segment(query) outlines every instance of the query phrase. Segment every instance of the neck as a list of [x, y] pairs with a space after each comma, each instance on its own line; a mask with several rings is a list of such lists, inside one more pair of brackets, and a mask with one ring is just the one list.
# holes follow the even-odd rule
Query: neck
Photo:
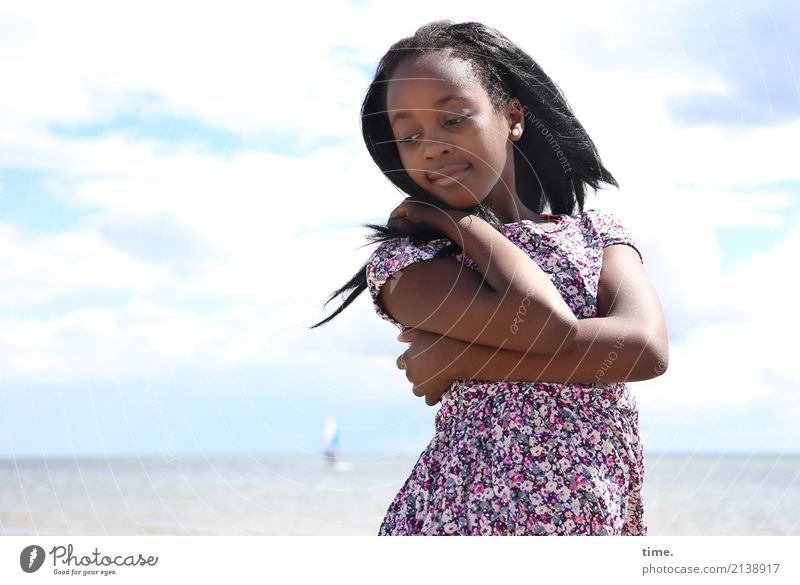
[[482, 202], [493, 210], [502, 223], [511, 223], [518, 222], [522, 220], [543, 221], [538, 214], [526, 207], [515, 192], [507, 192], [500, 195], [490, 193]]

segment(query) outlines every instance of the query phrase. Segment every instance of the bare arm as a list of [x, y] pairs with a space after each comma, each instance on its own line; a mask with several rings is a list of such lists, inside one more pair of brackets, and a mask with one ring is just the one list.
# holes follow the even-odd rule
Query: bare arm
[[[480, 273], [465, 267], [453, 258], [439, 258], [413, 264], [395, 273], [382, 289], [379, 298], [382, 305], [395, 320], [405, 325], [458, 340], [527, 352], [553, 353], [568, 344], [575, 337], [577, 320], [549, 278], [533, 259], [501, 233], [479, 218], [460, 212], [436, 210], [419, 204], [405, 202], [406, 206], [418, 213], [417, 220], [431, 223], [460, 246], [465, 253], [476, 262]], [[523, 321], [518, 320], [520, 313], [526, 315]]]
[[666, 326], [660, 302], [635, 250], [625, 245], [613, 245], [605, 248], [598, 292], [598, 312], [602, 317], [578, 320], [576, 336], [566, 348], [553, 355], [541, 355], [511, 351], [496, 352], [496, 348], [477, 345], [467, 348], [454, 366], [454, 371], [459, 377], [498, 380], [520, 380], [565, 383], [590, 383], [640, 381], [656, 377], [666, 370], [668, 363], [668, 340]]
[[598, 317], [578, 320], [576, 337], [562, 350], [552, 355], [516, 351], [466, 343], [443, 336], [436, 336], [412, 330], [399, 336], [400, 340], [413, 342], [403, 355], [406, 365], [406, 375], [415, 385], [414, 394], [428, 396], [427, 403], [434, 404], [446, 388], [440, 380], [471, 379], [529, 381], [588, 384], [646, 380], [661, 375], [668, 367], [668, 336], [660, 301], [642, 266], [637, 252], [627, 245], [612, 245], [605, 248], [598, 293]]
[[589, 384], [646, 380], [660, 375], [666, 368], [666, 364], [655, 350], [656, 340], [648, 339], [639, 326], [619, 317], [598, 318], [578, 320], [578, 334], [568, 348], [553, 355], [527, 353], [452, 340], [457, 346], [450, 349], [456, 356], [448, 370], [448, 377], [452, 376], [457, 379], [477, 379], [501, 381], [507, 380]]

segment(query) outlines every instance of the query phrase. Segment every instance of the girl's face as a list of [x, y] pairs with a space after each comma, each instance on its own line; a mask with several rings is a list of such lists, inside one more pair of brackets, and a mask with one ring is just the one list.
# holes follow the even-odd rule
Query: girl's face
[[403, 166], [413, 181], [432, 195], [452, 206], [462, 208], [474, 206], [488, 198], [488, 202], [516, 197], [514, 179], [513, 143], [518, 137], [511, 134], [512, 127], [521, 129], [522, 116], [516, 101], [504, 111], [495, 113], [487, 94], [474, 75], [470, 63], [440, 51], [401, 61], [387, 85], [387, 113]]

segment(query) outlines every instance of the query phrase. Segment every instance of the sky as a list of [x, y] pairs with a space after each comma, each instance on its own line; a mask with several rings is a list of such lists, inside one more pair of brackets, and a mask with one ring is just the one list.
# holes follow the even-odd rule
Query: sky
[[360, 133], [359, 108], [378, 61], [391, 44], [433, 19], [478, 20], [494, 27], [525, 49], [560, 86], [621, 188], [600, 190], [586, 205], [612, 211], [622, 220], [642, 252], [645, 269], [662, 301], [670, 336], [670, 368], [656, 379], [628, 384], [637, 397], [644, 451], [654, 453], [800, 453], [800, 370], [797, 366], [797, 254], [800, 249], [800, 167], [796, 164], [800, 119], [800, 7], [797, 2], [687, 1], [664, 3], [614, 2], [528, 2], [499, 10], [484, 2], [404, 2], [401, 11], [385, 3], [360, 1], [270, 6], [260, 3], [136, 3], [4, 1], [0, 13], [0, 362], [0, 457], [113, 456], [319, 455], [325, 418], [333, 414], [340, 424], [342, 456], [417, 455], [432, 439], [435, 409], [416, 396], [394, 360], [406, 349], [393, 326], [377, 317], [367, 292], [326, 326], [308, 330], [339, 304], [323, 302], [362, 266], [371, 252], [364, 223], [382, 223], [403, 198], [371, 161]]

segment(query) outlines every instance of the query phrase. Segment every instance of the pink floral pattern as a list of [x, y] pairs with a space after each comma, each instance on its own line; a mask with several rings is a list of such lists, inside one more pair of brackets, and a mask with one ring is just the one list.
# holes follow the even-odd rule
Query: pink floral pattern
[[[637, 401], [625, 383], [565, 384], [516, 381], [457, 380], [443, 396], [434, 420], [435, 434], [390, 505], [377, 534], [386, 535], [646, 535], [647, 529], [641, 492], [645, 473], [642, 444], [639, 435]], [[604, 246], [626, 244], [641, 252], [618, 218], [610, 212], [592, 209], [573, 216], [563, 215], [554, 229], [526, 220], [505, 225], [506, 236], [538, 262], [579, 319], [597, 317], [596, 299]], [[367, 264], [367, 280], [375, 311], [384, 319], [402, 328], [378, 303], [379, 291], [391, 275], [410, 264], [429, 259], [450, 241], [443, 237], [415, 247], [406, 237], [380, 243]], [[478, 269], [469, 257], [461, 252], [454, 257], [471, 269]]]

